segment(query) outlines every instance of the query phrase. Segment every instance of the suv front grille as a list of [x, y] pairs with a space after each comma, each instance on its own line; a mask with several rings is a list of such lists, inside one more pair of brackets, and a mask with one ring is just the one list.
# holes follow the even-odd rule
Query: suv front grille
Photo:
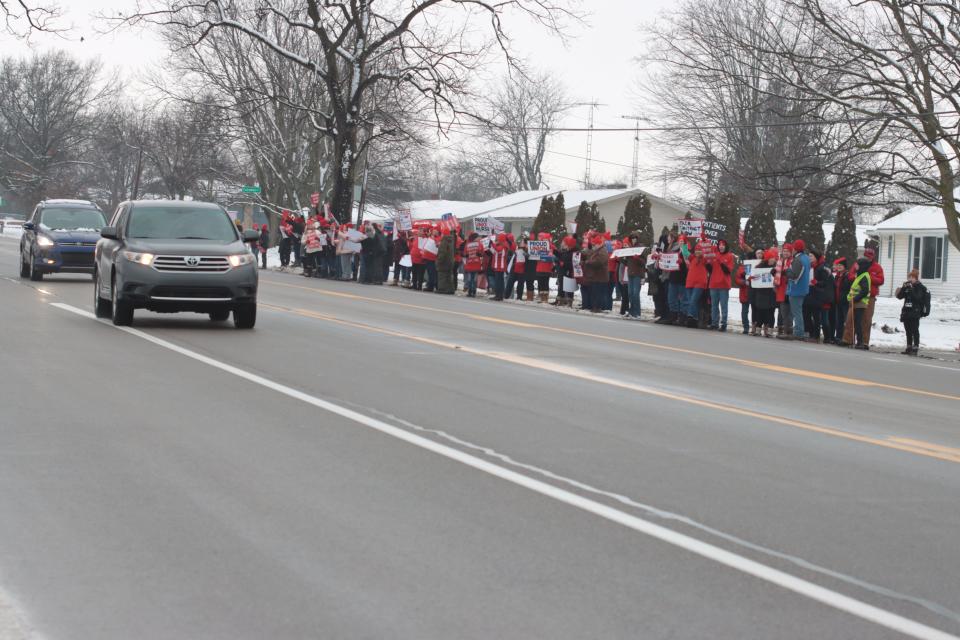
[[164, 272], [205, 272], [222, 273], [230, 270], [230, 265], [227, 257], [223, 256], [169, 256], [162, 255], [154, 257], [153, 269]]
[[152, 298], [169, 299], [232, 299], [231, 289], [224, 287], [201, 287], [179, 286], [158, 286], [153, 288], [150, 294]]

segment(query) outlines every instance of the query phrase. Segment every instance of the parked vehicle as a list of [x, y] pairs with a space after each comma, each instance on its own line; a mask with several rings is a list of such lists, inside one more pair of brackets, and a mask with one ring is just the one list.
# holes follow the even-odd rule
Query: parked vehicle
[[212, 321], [226, 321], [232, 311], [235, 327], [245, 329], [254, 327], [256, 320], [258, 277], [255, 258], [246, 243], [257, 241], [258, 233], [252, 230], [240, 232], [222, 207], [209, 203], [174, 201], [132, 201], [121, 204], [102, 233], [96, 248], [94, 303], [96, 317], [110, 317], [115, 325], [131, 325], [135, 309], [140, 308], [162, 313], [186, 312], [207, 313]]
[[37, 205], [29, 218], [22, 226], [23, 230], [20, 245], [20, 276], [36, 281], [42, 280], [44, 274], [61, 273], [93, 273], [94, 263], [94, 251], [101, 229], [106, 223], [105, 216], [93, 202], [79, 200], [45, 200]]

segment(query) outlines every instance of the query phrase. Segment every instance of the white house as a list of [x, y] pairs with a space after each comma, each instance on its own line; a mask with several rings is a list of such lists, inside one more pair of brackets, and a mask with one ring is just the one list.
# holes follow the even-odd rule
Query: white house
[[874, 232], [880, 242], [879, 259], [885, 273], [885, 282], [879, 294], [883, 296], [891, 296], [913, 268], [919, 269], [921, 279], [930, 290], [932, 295], [938, 297], [960, 296], [960, 252], [949, 243], [943, 211], [940, 207], [921, 205], [914, 207], [876, 225]]

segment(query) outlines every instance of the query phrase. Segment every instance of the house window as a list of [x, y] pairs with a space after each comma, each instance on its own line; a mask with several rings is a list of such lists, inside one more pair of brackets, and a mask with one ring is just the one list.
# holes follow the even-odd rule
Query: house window
[[893, 255], [893, 251], [895, 236], [891, 236], [891, 237], [887, 239], [887, 258], [892, 260]]
[[919, 270], [921, 279], [942, 279], [942, 269], [944, 253], [944, 236], [923, 236], [913, 238], [912, 267]]

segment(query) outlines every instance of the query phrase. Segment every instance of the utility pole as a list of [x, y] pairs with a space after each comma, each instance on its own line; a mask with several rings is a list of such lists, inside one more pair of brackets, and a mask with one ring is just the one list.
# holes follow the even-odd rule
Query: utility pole
[[592, 149], [595, 111], [600, 107], [608, 105], [598, 103], [596, 100], [589, 102], [574, 103], [572, 106], [586, 106], [590, 108], [588, 120], [587, 142], [586, 151], [586, 163], [583, 184], [585, 189], [589, 189], [591, 181]]
[[634, 134], [633, 156], [631, 182], [630, 184], [631, 188], [637, 188], [638, 184], [639, 164], [640, 125], [640, 122], [646, 120], [645, 116], [637, 115], [626, 115], [620, 117], [623, 119], [632, 120], [636, 122]]

